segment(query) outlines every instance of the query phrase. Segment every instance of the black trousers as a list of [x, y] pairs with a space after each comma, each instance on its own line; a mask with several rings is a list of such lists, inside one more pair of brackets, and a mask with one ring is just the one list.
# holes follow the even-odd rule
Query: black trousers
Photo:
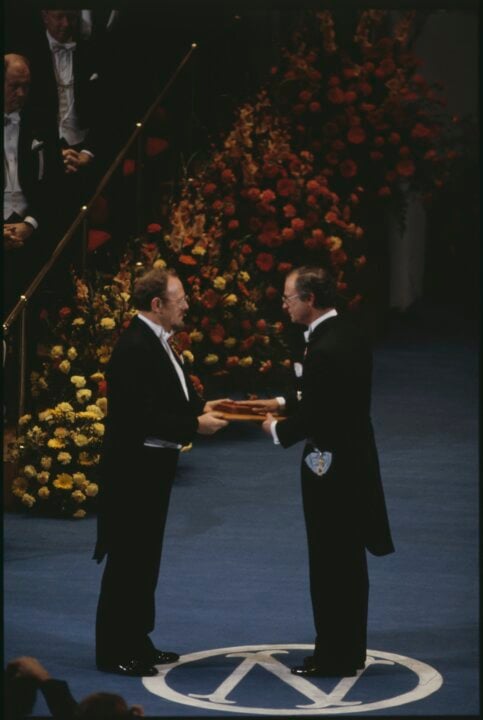
[[124, 484], [125, 496], [120, 498], [114, 495], [106, 512], [116, 513], [115, 520], [111, 519], [106, 563], [102, 579], [96, 619], [96, 660], [98, 664], [115, 663], [131, 659], [150, 660], [155, 647], [148, 635], [155, 627], [155, 592], [158, 579], [166, 520], [177, 459], [177, 451], [145, 448], [142, 453], [142, 460], [128, 487]]
[[302, 462], [302, 492], [308, 544], [309, 558], [310, 588], [316, 634], [314, 659], [317, 663], [346, 668], [363, 666], [366, 658], [368, 599], [369, 585], [366, 552], [359, 526], [359, 520], [355, 501], [350, 495], [346, 476], [342, 473], [334, 455], [332, 465], [326, 474], [319, 477], [313, 473]]

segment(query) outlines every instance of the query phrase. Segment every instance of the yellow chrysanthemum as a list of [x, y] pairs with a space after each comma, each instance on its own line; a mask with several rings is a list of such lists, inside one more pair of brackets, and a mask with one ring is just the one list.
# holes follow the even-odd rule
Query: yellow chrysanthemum
[[105, 375], [103, 373], [99, 372], [96, 372], [90, 375], [90, 379], [95, 382], [99, 382], [104, 380], [105, 379]]
[[37, 476], [37, 480], [40, 484], [44, 485], [48, 483], [50, 477], [50, 473], [46, 471], [41, 471]]
[[[97, 418], [100, 419], [104, 417], [104, 414], [101, 408], [101, 407], [96, 404], [97, 405], [88, 405], [85, 412], [88, 412]], [[105, 400], [105, 397], [101, 399]]]
[[31, 421], [32, 417], [30, 414], [25, 414], [19, 418], [19, 425], [23, 425], [28, 423]]
[[79, 317], [80, 318], [76, 318], [72, 321], [72, 325], [75, 327], [79, 327], [85, 325], [85, 321], [83, 318]]
[[109, 317], [107, 317], [101, 319], [100, 324], [101, 328], [105, 329], [106, 330], [111, 330], [115, 328], [116, 324], [114, 319]]
[[206, 248], [202, 245], [196, 245], [192, 250], [192, 254], [194, 255], [203, 256], [206, 254]]
[[86, 381], [85, 377], [77, 375], [73, 375], [70, 379], [71, 383], [75, 385], [76, 388], [81, 388], [85, 387], [86, 383]]
[[12, 491], [14, 495], [18, 497], [22, 497], [28, 487], [28, 483], [24, 477], [18, 477], [13, 480], [12, 485]]
[[238, 300], [237, 296], [235, 294], [231, 293], [224, 298], [223, 303], [224, 305], [231, 306], [237, 304]]
[[78, 357], [78, 353], [76, 348], [72, 346], [68, 349], [67, 353], [67, 357], [70, 359], [68, 360], [74, 360]]
[[226, 286], [226, 281], [222, 276], [217, 276], [214, 280], [213, 282], [213, 286], [218, 290], [224, 290]]
[[55, 438], [50, 438], [52, 439], [49, 439], [47, 444], [49, 448], [56, 449], [61, 449], [65, 447], [65, 443], [63, 442], [59, 439]]
[[91, 399], [92, 395], [92, 391], [88, 388], [84, 388], [84, 389], [77, 390], [76, 395], [76, 397], [79, 403], [82, 403], [87, 402]]
[[239, 365], [243, 367], [248, 367], [252, 365], [253, 363], [253, 359], [251, 356], [248, 356], [241, 358], [239, 362]]
[[85, 452], [81, 452], [80, 454], [79, 452], [79, 464], [83, 466], [92, 466], [98, 463], [99, 459], [99, 455], [95, 454], [94, 456], [90, 456], [89, 453]]
[[57, 359], [63, 356], [64, 352], [64, 347], [60, 345], [56, 345], [51, 348], [50, 354], [51, 358], [56, 359]]
[[130, 298], [131, 297], [129, 293], [125, 292], [121, 292], [120, 295], [121, 299], [125, 302], [129, 302]]
[[227, 348], [231, 348], [235, 346], [237, 342], [236, 338], [232, 337], [229, 337], [224, 340], [224, 346]]
[[328, 248], [332, 252], [339, 249], [342, 245], [342, 239], [336, 236], [330, 236], [326, 238], [325, 243]]
[[27, 507], [31, 507], [35, 504], [36, 500], [33, 496], [27, 493], [25, 493], [22, 497], [21, 499], [22, 503], [26, 505]]
[[55, 410], [61, 413], [65, 413], [68, 414], [73, 412], [73, 407], [70, 403], [66, 402], [61, 402], [56, 405]]
[[203, 340], [204, 336], [202, 332], [195, 330], [190, 333], [189, 336], [192, 342], [200, 342]]
[[71, 367], [69, 360], [65, 359], [59, 364], [59, 370], [65, 374], [69, 374]]
[[238, 274], [238, 278], [243, 282], [248, 282], [250, 279], [250, 274], [245, 271], [240, 271]]
[[84, 502], [86, 498], [86, 495], [79, 490], [75, 490], [71, 495], [72, 499], [77, 503], [80, 504]]
[[166, 267], [167, 266], [165, 261], [164, 260], [160, 258], [161, 259], [157, 259], [153, 264], [153, 268], [160, 269], [162, 269]]
[[89, 483], [85, 489], [85, 494], [90, 497], [95, 497], [98, 493], [98, 489], [99, 491], [98, 485], [95, 483]]
[[80, 472], [75, 472], [73, 475], [73, 480], [76, 486], [81, 487], [88, 483], [87, 479], [85, 474]]
[[28, 465], [24, 466], [23, 471], [22, 469], [23, 475], [27, 478], [34, 478], [37, 476], [37, 472], [36, 468], [32, 465], [28, 464]]
[[50, 470], [52, 463], [52, 458], [48, 456], [42, 456], [40, 462], [41, 467], [46, 470]]
[[86, 511], [82, 509], [78, 509], [77, 511], [73, 513], [73, 517], [76, 518], [84, 518], [86, 514]]
[[71, 475], [67, 473], [62, 473], [57, 475], [57, 476], [53, 482], [53, 484], [56, 488], [64, 490], [71, 490], [73, 486], [73, 481]]
[[101, 364], [107, 364], [109, 361], [111, 354], [111, 348], [106, 345], [102, 345], [96, 350], [96, 354]]
[[105, 432], [105, 428], [104, 424], [96, 422], [97, 423], [93, 423], [92, 428], [93, 432], [97, 435], [101, 437], [103, 436]]
[[72, 438], [77, 447], [83, 447], [89, 444], [89, 438], [85, 435], [81, 433], [73, 433]]
[[45, 409], [47, 410], [38, 413], [38, 417], [39, 421], [44, 422], [49, 422], [53, 420], [54, 418], [53, 410], [51, 409]]
[[68, 437], [69, 433], [69, 432], [66, 428], [62, 427], [57, 427], [54, 431], [54, 436], [58, 438], [64, 439], [64, 438]]
[[218, 356], [215, 354], [209, 354], [204, 358], [204, 363], [207, 365], [211, 365], [216, 364], [219, 360]]
[[65, 465], [69, 464], [72, 460], [72, 455], [67, 452], [63, 451], [59, 453], [58, 452], [57, 458], [58, 462], [63, 465]]
[[192, 352], [188, 350], [184, 350], [182, 354], [185, 359], [190, 363], [193, 363], [194, 361], [194, 356]]
[[39, 488], [38, 493], [37, 492], [39, 498], [43, 499], [47, 499], [50, 495], [50, 491], [47, 487], [43, 486], [44, 487]]
[[107, 398], [102, 397], [104, 398], [98, 398], [96, 401], [96, 406], [98, 406], [102, 412], [104, 418], [107, 414], [108, 404]]

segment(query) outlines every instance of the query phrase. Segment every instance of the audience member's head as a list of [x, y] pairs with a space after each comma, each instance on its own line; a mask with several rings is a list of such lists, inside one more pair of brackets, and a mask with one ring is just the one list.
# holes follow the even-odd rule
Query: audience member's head
[[98, 692], [85, 697], [79, 704], [76, 710], [75, 716], [76, 720], [115, 720], [121, 718], [127, 718], [143, 716], [144, 714], [142, 707], [138, 706], [133, 706], [129, 708], [125, 700], [120, 696], [115, 694], [103, 692]]
[[4, 56], [4, 109], [6, 113], [11, 113], [21, 111], [25, 105], [30, 87], [30, 70], [28, 61], [24, 56], [16, 54], [10, 53]]
[[42, 10], [42, 17], [45, 28], [51, 37], [59, 43], [65, 43], [76, 39], [80, 23], [80, 11], [72, 9], [68, 10], [55, 9], [53, 10]]

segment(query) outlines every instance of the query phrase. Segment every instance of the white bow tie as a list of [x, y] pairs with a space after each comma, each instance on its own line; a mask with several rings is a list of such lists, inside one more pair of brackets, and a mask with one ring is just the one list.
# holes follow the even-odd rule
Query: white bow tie
[[69, 43], [52, 43], [51, 49], [54, 52], [70, 51], [76, 48], [76, 42], [71, 42]]
[[19, 124], [20, 122], [20, 116], [18, 112], [13, 112], [8, 114], [4, 114], [4, 127], [5, 125], [14, 124]]

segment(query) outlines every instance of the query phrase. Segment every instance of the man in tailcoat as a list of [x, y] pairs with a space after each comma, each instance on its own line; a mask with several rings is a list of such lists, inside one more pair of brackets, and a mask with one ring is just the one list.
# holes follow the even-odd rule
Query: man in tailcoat
[[[282, 447], [288, 447], [301, 440], [305, 441], [301, 467], [302, 494], [309, 553], [310, 588], [316, 632], [314, 655], [306, 657], [303, 665], [292, 668], [293, 673], [302, 676], [353, 676], [365, 665], [368, 600], [368, 581], [366, 549], [376, 556], [394, 552], [388, 521], [370, 412], [372, 359], [368, 344], [349, 318], [337, 313], [335, 281], [327, 271], [319, 267], [302, 267], [288, 275], [285, 284], [283, 302], [293, 322], [307, 326], [306, 337], [307, 344], [298, 396], [252, 402], [269, 412], [262, 428]], [[271, 414], [282, 407], [286, 419], [277, 421]]]
[[98, 668], [104, 671], [136, 676], [157, 675], [155, 665], [177, 661], [177, 653], [156, 650], [148, 634], [154, 629], [155, 597], [168, 504], [181, 446], [191, 443], [196, 433], [211, 435], [227, 424], [212, 408], [215, 401], [205, 403], [196, 392], [178, 357], [168, 343], [169, 334], [182, 327], [188, 304], [181, 281], [172, 271], [153, 269], [137, 280], [132, 298], [139, 312], [118, 340], [107, 369], [108, 413], [101, 463], [101, 489], [98, 522], [98, 537], [94, 557], [99, 563], [107, 555], [98, 607], [96, 630], [96, 659]]

